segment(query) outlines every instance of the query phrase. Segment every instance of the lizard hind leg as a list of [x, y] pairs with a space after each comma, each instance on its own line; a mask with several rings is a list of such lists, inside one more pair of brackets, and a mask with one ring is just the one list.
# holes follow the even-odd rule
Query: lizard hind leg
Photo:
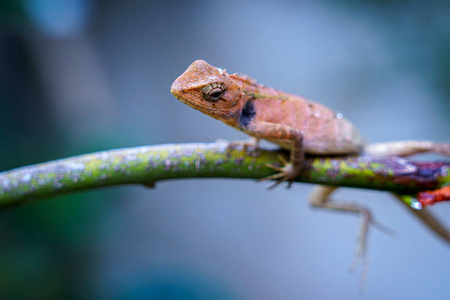
[[310, 196], [310, 205], [316, 208], [323, 208], [331, 210], [349, 212], [356, 213], [361, 215], [361, 223], [358, 234], [358, 244], [355, 253], [355, 258], [352, 267], [359, 260], [364, 258], [366, 250], [366, 245], [368, 233], [369, 225], [372, 220], [372, 216], [368, 209], [362, 207], [355, 204], [345, 203], [338, 203], [332, 202], [330, 196], [338, 187], [326, 186], [316, 186]]
[[361, 284], [363, 284], [367, 273], [367, 269], [366, 256], [365, 258], [369, 224], [374, 226], [390, 235], [394, 234], [392, 230], [374, 221], [369, 210], [356, 204], [348, 203], [338, 203], [332, 202], [330, 196], [338, 187], [328, 186], [316, 186], [310, 196], [310, 204], [314, 207], [319, 208], [323, 208], [331, 210], [355, 213], [361, 215], [361, 224], [358, 233], [358, 242], [354, 259], [350, 267], [352, 271], [360, 260], [362, 263], [362, 275]]

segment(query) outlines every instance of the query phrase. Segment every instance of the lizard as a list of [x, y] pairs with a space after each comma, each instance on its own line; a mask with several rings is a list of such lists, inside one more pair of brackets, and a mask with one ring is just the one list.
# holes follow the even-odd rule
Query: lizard
[[[246, 75], [228, 74], [225, 69], [213, 67], [203, 60], [196, 60], [171, 84], [171, 93], [183, 103], [195, 109], [253, 137], [251, 141], [243, 142], [244, 148], [250, 146], [257, 150], [259, 139], [268, 140], [290, 151], [290, 160], [286, 161], [283, 157], [279, 157], [284, 166], [280, 167], [271, 163], [266, 166], [279, 172], [259, 180], [277, 180], [271, 188], [283, 182], [288, 182], [288, 187], [299, 174], [305, 153], [313, 155], [358, 155], [363, 153], [381, 156], [397, 156], [404, 157], [420, 153], [431, 152], [450, 157], [450, 144], [411, 140], [367, 145], [355, 126], [340, 114], [319, 103], [291, 94], [261, 85]], [[364, 255], [369, 224], [379, 225], [373, 219], [369, 210], [356, 204], [331, 202], [331, 195], [338, 187], [324, 186], [317, 186], [310, 195], [310, 204], [315, 207], [356, 213], [363, 217], [358, 236], [358, 244], [354, 263]], [[410, 208], [431, 230], [450, 243], [450, 233], [429, 211]], [[230, 145], [240, 144], [232, 141]], [[393, 194], [400, 200], [400, 196]]]

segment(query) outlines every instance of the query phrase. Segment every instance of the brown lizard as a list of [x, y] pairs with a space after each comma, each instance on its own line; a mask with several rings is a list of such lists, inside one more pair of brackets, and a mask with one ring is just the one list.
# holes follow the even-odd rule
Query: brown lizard
[[[429, 151], [450, 157], [450, 144], [443, 144], [426, 141], [406, 141], [375, 144], [367, 146], [355, 127], [340, 114], [335, 113], [324, 105], [258, 84], [247, 76], [226, 73], [226, 70], [214, 67], [202, 60], [197, 60], [191, 64], [187, 70], [175, 80], [171, 87], [172, 94], [182, 102], [255, 138], [252, 142], [244, 142], [244, 146], [252, 146], [257, 148], [259, 139], [268, 140], [290, 151], [290, 162], [280, 158], [285, 166], [281, 167], [269, 164], [268, 166], [280, 172], [260, 180], [278, 179], [275, 185], [287, 181], [289, 186], [299, 173], [305, 153], [316, 155], [348, 155], [364, 153], [381, 156], [406, 156]], [[355, 204], [337, 203], [330, 201], [330, 195], [337, 187], [319, 186], [313, 192], [309, 202], [315, 207], [359, 213], [362, 217], [362, 224], [359, 234], [359, 241], [356, 258], [360, 258], [364, 255], [368, 227], [371, 222], [375, 224], [368, 210]], [[436, 233], [450, 243], [450, 233], [430, 214], [425, 210], [411, 210]]]

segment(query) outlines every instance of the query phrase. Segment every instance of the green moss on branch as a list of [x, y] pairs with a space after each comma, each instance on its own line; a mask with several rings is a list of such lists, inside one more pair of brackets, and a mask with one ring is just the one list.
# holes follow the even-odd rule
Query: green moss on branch
[[[3, 208], [57, 195], [99, 187], [128, 184], [142, 184], [150, 186], [155, 182], [160, 180], [202, 177], [239, 178], [258, 179], [273, 174], [273, 170], [264, 166], [268, 163], [279, 163], [278, 155], [287, 155], [287, 152], [273, 151], [257, 151], [258, 155], [245, 154], [242, 148], [226, 152], [227, 143], [217, 143], [213, 144], [181, 144], [150, 146], [106, 151], [73, 157], [20, 168], [0, 173], [0, 208]], [[429, 163], [412, 161], [401, 158], [380, 158], [367, 156], [351, 157], [307, 157], [301, 175], [297, 180], [301, 182], [392, 191], [402, 194], [414, 194], [420, 190], [435, 189], [450, 184], [450, 162], [437, 162]]]

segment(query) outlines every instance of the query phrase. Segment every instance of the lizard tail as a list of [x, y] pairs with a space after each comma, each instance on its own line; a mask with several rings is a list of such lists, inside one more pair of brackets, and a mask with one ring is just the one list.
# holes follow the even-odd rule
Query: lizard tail
[[413, 208], [404, 202], [399, 196], [394, 194], [395, 197], [411, 212], [419, 219], [423, 222], [423, 224], [440, 237], [450, 244], [450, 233], [446, 227], [430, 212], [425, 208], [418, 210]]
[[432, 153], [439, 154], [445, 156], [450, 156], [450, 144], [444, 143], [438, 143], [429, 141], [417, 140], [407, 140], [405, 141], [398, 141], [382, 143], [371, 144], [366, 147], [365, 152], [368, 154], [378, 156], [396, 156], [405, 157], [416, 154], [425, 153]]

